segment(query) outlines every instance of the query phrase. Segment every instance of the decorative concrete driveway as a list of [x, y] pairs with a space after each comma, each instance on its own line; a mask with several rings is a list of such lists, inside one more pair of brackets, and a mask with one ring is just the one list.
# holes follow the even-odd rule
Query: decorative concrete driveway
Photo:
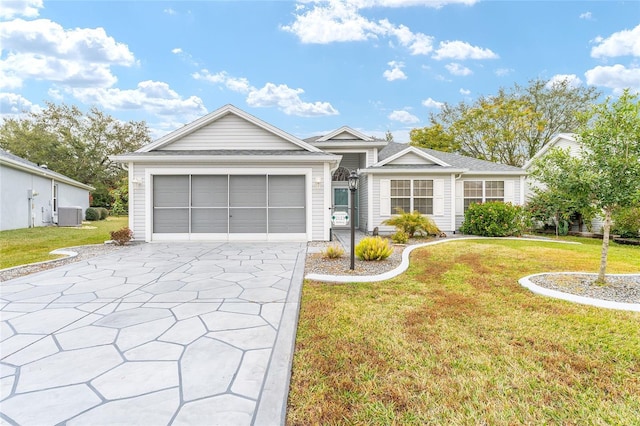
[[303, 243], [157, 243], [132, 246], [110, 254], [9, 281], [0, 284], [1, 331], [0, 356], [0, 423], [27, 425], [66, 424], [197, 425], [283, 424], [284, 420], [306, 247]]

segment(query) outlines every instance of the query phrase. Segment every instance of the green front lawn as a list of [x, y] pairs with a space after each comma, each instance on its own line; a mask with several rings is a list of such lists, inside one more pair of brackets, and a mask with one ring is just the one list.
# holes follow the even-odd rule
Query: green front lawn
[[91, 244], [100, 244], [110, 239], [110, 232], [128, 226], [128, 217], [109, 217], [105, 220], [84, 223], [82, 228], [62, 227], [39, 227], [5, 231], [0, 231], [0, 269], [36, 262], [54, 259], [61, 256], [48, 255], [50, 251], [60, 248]]
[[[601, 241], [581, 239], [582, 245], [504, 240], [457, 241], [413, 251], [410, 270], [393, 280], [369, 284], [333, 284], [306, 282], [303, 291], [288, 409], [288, 424], [416, 424], [486, 424], [495, 425], [534, 424], [640, 424], [640, 313], [616, 311], [574, 304], [532, 294], [516, 282], [525, 275], [547, 271], [597, 271]], [[640, 273], [640, 247], [612, 245], [609, 256], [609, 273]]]

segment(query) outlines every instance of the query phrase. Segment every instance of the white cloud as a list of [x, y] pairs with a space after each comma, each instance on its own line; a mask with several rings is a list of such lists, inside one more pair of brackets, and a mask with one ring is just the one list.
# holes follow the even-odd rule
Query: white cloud
[[585, 72], [586, 81], [588, 85], [593, 85], [605, 87], [613, 89], [615, 93], [619, 93], [626, 88], [635, 88], [636, 92], [640, 86], [640, 67], [632, 67], [628, 68], [620, 64], [610, 66], [598, 66]]
[[182, 48], [175, 48], [170, 51], [174, 54], [179, 54], [183, 53], [183, 52]]
[[437, 60], [446, 59], [455, 59], [459, 60], [472, 59], [495, 59], [499, 57], [496, 53], [487, 48], [482, 48], [477, 46], [473, 46], [467, 42], [459, 41], [445, 41], [439, 43], [439, 47], [433, 56], [433, 58]]
[[192, 77], [197, 80], [202, 80], [217, 84], [222, 84], [230, 90], [241, 93], [246, 94], [257, 89], [251, 86], [249, 82], [246, 78], [238, 78], [229, 76], [227, 72], [223, 71], [212, 75], [207, 69], [204, 69], [199, 72], [192, 73]]
[[229, 76], [227, 72], [223, 71], [213, 74], [204, 69], [199, 72], [193, 73], [192, 77], [197, 80], [207, 81], [211, 83], [225, 86], [229, 90], [247, 95], [246, 101], [249, 106], [256, 107], [276, 107], [288, 115], [302, 116], [305, 117], [335, 115], [340, 114], [329, 102], [317, 102], [311, 103], [302, 101], [300, 97], [304, 92], [303, 88], [293, 89], [283, 84], [277, 85], [273, 83], [266, 83], [263, 87], [259, 89], [251, 85], [247, 78], [240, 78]]
[[400, 79], [407, 79], [406, 74], [400, 69], [405, 66], [403, 62], [390, 61], [388, 64], [391, 68], [390, 70], [385, 70], [383, 75], [387, 81], [392, 81]]
[[420, 33], [414, 33], [407, 27], [403, 25], [396, 26], [385, 19], [377, 21], [371, 21], [359, 14], [358, 10], [367, 5], [354, 1], [322, 1], [314, 3], [313, 8], [297, 8], [294, 22], [289, 25], [284, 25], [280, 28], [297, 36], [302, 43], [327, 44], [335, 42], [347, 42], [373, 40], [377, 40], [381, 37], [393, 37], [399, 44], [408, 49], [412, 55], [426, 55], [432, 51], [433, 37]]
[[0, 92], [0, 118], [20, 118], [31, 112], [38, 112], [42, 110], [39, 105], [35, 105], [20, 94], [12, 93]]
[[332, 107], [330, 103], [326, 102], [318, 102], [312, 103], [304, 102], [300, 99], [300, 95], [304, 93], [304, 89], [293, 89], [284, 84], [276, 85], [272, 83], [268, 83], [260, 89], [251, 91], [247, 97], [247, 105], [254, 107], [276, 107], [288, 115], [308, 117], [317, 116], [337, 115], [338, 111]]
[[412, 114], [405, 110], [395, 110], [387, 117], [391, 120], [400, 122], [404, 124], [414, 124], [419, 122], [420, 120], [418, 117]]
[[598, 44], [591, 49], [591, 57], [596, 58], [627, 56], [631, 56], [640, 57], [640, 24], [631, 30], [624, 30], [614, 33], [609, 38], [603, 38], [599, 37], [594, 41]]
[[444, 106], [444, 102], [435, 101], [430, 97], [421, 102], [424, 107], [431, 108], [439, 109]]
[[450, 74], [460, 76], [467, 76], [473, 74], [473, 72], [468, 68], [457, 63], [451, 63], [444, 66], [450, 72]]
[[582, 13], [579, 16], [580, 19], [588, 20], [592, 20], [593, 18], [592, 13], [589, 11]]
[[135, 57], [126, 44], [116, 42], [112, 37], [108, 36], [103, 28], [78, 28], [67, 30], [60, 25], [47, 19], [40, 19], [31, 21], [15, 20], [0, 23], [0, 41], [6, 54], [5, 58], [0, 61], [0, 76], [10, 80], [9, 87], [19, 87], [25, 79], [47, 80], [74, 87], [109, 87], [118, 80], [111, 71], [113, 65], [130, 66], [135, 65]]
[[0, 10], [0, 19], [13, 19], [14, 17], [21, 16], [29, 18], [36, 18], [39, 14], [39, 9], [43, 8], [43, 0], [3, 0]]
[[495, 70], [495, 71], [496, 76], [503, 77], [501, 76], [506, 76], [512, 73], [515, 70], [508, 68], [499, 68]]
[[459, 89], [459, 93], [466, 96], [471, 94], [471, 91], [467, 89], [461, 88]]
[[574, 87], [574, 88], [578, 87], [582, 85], [582, 80], [574, 74], [557, 74], [552, 77], [547, 84], [547, 87], [550, 88], [556, 84], [565, 81], [567, 81], [570, 87]]
[[64, 96], [60, 91], [59, 89], [53, 88], [49, 88], [47, 92], [48, 96], [57, 101], [62, 101], [64, 100]]
[[71, 94], [85, 104], [99, 105], [104, 108], [114, 110], [143, 110], [157, 115], [175, 118], [182, 117], [186, 123], [206, 114], [207, 110], [199, 97], [194, 96], [184, 99], [166, 83], [148, 80], [138, 83], [137, 89], [101, 88], [82, 88], [68, 89]]
[[[455, 4], [472, 5], [478, 2], [480, 0], [349, 0], [348, 2], [360, 8], [384, 7], [395, 8], [401, 7], [422, 6], [434, 8], [440, 8], [450, 4]], [[316, 3], [323, 3], [327, 0], [315, 0]]]
[[163, 10], [163, 12], [169, 15], [176, 15], [177, 13], [174, 9], [170, 8], [167, 8]]

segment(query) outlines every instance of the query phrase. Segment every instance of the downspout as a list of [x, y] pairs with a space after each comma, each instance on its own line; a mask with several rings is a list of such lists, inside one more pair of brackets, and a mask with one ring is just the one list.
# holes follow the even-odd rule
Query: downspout
[[462, 178], [463, 172], [456, 175], [452, 175], [453, 179], [452, 184], [452, 194], [453, 194], [451, 202], [452, 202], [452, 209], [451, 221], [452, 221], [451, 225], [454, 235], [456, 232], [456, 213], [457, 215], [456, 208], [456, 202], [458, 195], [456, 192], [456, 186], [457, 188], [456, 182]]

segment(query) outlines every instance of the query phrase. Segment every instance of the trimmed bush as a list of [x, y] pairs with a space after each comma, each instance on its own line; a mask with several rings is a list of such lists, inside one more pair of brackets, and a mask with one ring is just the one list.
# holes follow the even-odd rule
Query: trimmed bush
[[441, 231], [429, 217], [422, 215], [419, 211], [406, 212], [398, 208], [397, 211], [398, 215], [386, 220], [382, 223], [385, 225], [390, 225], [396, 227], [397, 230], [405, 232], [411, 239], [415, 234], [424, 235], [439, 235]]
[[406, 244], [409, 238], [409, 236], [406, 232], [402, 231], [398, 231], [392, 235], [391, 238], [392, 241], [397, 244]]
[[85, 215], [85, 219], [88, 221], [95, 221], [100, 220], [100, 213], [97, 208], [90, 207], [86, 209]]
[[494, 237], [517, 236], [521, 235], [527, 229], [529, 221], [525, 212], [521, 206], [496, 201], [481, 204], [475, 203], [471, 204], [465, 214], [465, 218], [460, 230], [464, 233], [481, 236]]
[[328, 246], [322, 253], [322, 254], [324, 258], [333, 259], [341, 258], [344, 254], [344, 250], [341, 246], [337, 244], [335, 244]]
[[98, 207], [97, 209], [99, 212], [100, 217], [99, 218], [100, 220], [104, 220], [109, 216], [109, 212], [106, 208], [102, 207]]
[[118, 230], [110, 232], [111, 239], [115, 242], [115, 244], [120, 246], [124, 245], [128, 242], [133, 238], [133, 233], [127, 226]]
[[619, 210], [613, 214], [613, 227], [612, 232], [619, 235], [624, 238], [636, 238], [640, 236], [640, 206], [636, 206]]
[[355, 254], [359, 259], [367, 261], [378, 260], [383, 260], [390, 256], [393, 252], [393, 249], [390, 245], [389, 241], [378, 236], [376, 237], [367, 237], [362, 239], [355, 248]]

